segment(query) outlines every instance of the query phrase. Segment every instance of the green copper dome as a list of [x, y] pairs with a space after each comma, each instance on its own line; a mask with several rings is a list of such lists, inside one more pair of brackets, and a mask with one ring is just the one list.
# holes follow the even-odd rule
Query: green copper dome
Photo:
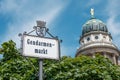
[[100, 20], [95, 18], [92, 18], [86, 22], [83, 26], [82, 35], [86, 34], [87, 33], [95, 31], [99, 31], [108, 32], [108, 30], [105, 24]]

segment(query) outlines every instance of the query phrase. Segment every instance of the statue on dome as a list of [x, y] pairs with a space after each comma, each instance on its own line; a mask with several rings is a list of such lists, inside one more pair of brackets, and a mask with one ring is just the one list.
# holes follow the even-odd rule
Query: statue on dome
[[94, 9], [92, 7], [90, 13], [92, 18], [94, 18]]

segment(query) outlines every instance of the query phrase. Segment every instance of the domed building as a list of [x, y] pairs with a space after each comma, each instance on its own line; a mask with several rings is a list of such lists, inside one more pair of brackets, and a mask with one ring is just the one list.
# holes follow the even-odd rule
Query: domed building
[[90, 56], [95, 57], [95, 54], [98, 53], [104, 56], [105, 57], [109, 58], [114, 64], [118, 64], [118, 58], [120, 54], [120, 52], [116, 45], [112, 43], [112, 37], [110, 33], [107, 28], [106, 24], [100, 20], [94, 17], [94, 9], [91, 9], [91, 19], [89, 19], [84, 25], [83, 23], [82, 30], [82, 34], [79, 41], [80, 45], [81, 45], [79, 49], [77, 50], [76, 57], [81, 55], [82, 54]]

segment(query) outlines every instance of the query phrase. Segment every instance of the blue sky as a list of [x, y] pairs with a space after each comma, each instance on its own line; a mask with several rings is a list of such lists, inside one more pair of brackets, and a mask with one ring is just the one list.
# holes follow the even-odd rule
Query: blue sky
[[107, 26], [113, 37], [113, 42], [120, 48], [120, 5], [119, 6], [120, 0], [0, 0], [0, 44], [1, 44], [4, 42], [12, 39], [13, 40], [16, 42], [18, 49], [20, 46], [20, 39], [18, 36], [19, 33], [24, 33], [22, 32], [27, 31], [28, 32], [32, 30], [33, 26], [37, 25], [36, 24], [36, 20], [42, 20], [47, 22], [46, 27], [49, 28], [50, 32], [54, 35], [59, 37], [59, 38], [63, 40], [63, 41], [61, 44], [61, 55], [71, 56], [74, 57], [77, 49], [78, 48], [80, 47], [79, 42], [79, 38], [81, 34], [82, 25], [88, 20], [90, 19], [90, 9], [93, 8], [94, 8], [95, 12], [95, 17], [103, 21]]

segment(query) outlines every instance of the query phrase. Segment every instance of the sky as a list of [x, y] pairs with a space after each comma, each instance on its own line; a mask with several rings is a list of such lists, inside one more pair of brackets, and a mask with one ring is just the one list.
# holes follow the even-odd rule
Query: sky
[[120, 6], [120, 4], [119, 6], [120, 0], [0, 0], [0, 44], [2, 44], [4, 42], [11, 40], [15, 41], [18, 48], [20, 48], [20, 37], [18, 37], [18, 34], [23, 32], [26, 31], [28, 32], [33, 30], [33, 26], [36, 26], [36, 21], [38, 20], [45, 21], [46, 23], [46, 27], [49, 28], [49, 32], [55, 36], [57, 36], [63, 41], [61, 44], [61, 56], [70, 56], [74, 57], [76, 53], [76, 50], [80, 47], [79, 40], [81, 33], [82, 29], [82, 25], [88, 20], [89, 20], [91, 16], [90, 13], [90, 9], [93, 8], [94, 8], [96, 18], [101, 20], [106, 24], [109, 31], [112, 35], [113, 39], [113, 43], [117, 45], [120, 50]]

